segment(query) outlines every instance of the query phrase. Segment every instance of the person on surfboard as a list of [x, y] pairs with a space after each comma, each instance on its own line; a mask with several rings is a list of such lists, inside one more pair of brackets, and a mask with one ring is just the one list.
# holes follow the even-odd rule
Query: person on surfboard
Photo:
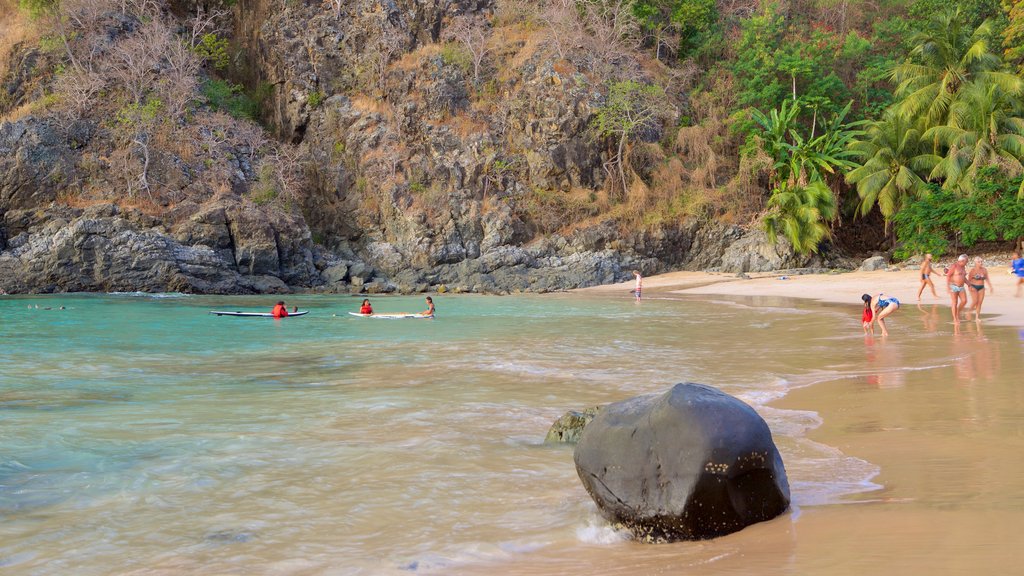
[[[287, 317], [289, 314], [285, 304], [283, 301], [279, 301], [274, 307], [271, 312], [272, 316], [276, 319]], [[296, 309], [297, 312], [297, 306]]]
[[425, 298], [428, 309], [425, 311], [421, 312], [420, 315], [425, 316], [434, 316], [435, 310], [434, 304], [431, 297], [429, 295]]
[[371, 305], [369, 299], [364, 299], [360, 308], [360, 314], [367, 315], [373, 315], [373, 310]]

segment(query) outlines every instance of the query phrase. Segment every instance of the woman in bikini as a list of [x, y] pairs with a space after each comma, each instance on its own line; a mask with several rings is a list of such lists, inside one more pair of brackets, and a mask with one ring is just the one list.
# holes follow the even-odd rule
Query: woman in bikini
[[993, 292], [993, 287], [987, 269], [982, 265], [983, 261], [981, 257], [974, 257], [974, 267], [968, 272], [968, 286], [973, 297], [973, 302], [972, 307], [975, 313], [975, 320], [980, 322], [980, 314], [982, 305], [985, 298], [985, 291], [986, 283], [988, 284], [989, 292]]
[[884, 319], [900, 308], [900, 301], [894, 297], [884, 298], [882, 292], [879, 295], [873, 298], [868, 294], [862, 294], [862, 301], [869, 305], [873, 313], [874, 320], [879, 324], [883, 337], [888, 335], [887, 328]]

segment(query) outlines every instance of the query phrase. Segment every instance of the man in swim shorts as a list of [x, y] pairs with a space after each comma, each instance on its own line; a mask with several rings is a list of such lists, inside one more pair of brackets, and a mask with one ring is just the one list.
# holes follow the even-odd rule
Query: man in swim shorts
[[956, 261], [952, 264], [947, 273], [947, 290], [951, 296], [951, 305], [954, 325], [959, 325], [961, 312], [967, 304], [966, 271], [966, 266], [968, 258], [966, 254], [961, 254]]
[[931, 273], [933, 272], [932, 265], [932, 254], [928, 253], [925, 256], [920, 268], [921, 282], [917, 296], [917, 300], [920, 300], [924, 289], [926, 285], [930, 287], [934, 297], [938, 297], [933, 283], [930, 278]]
[[632, 273], [636, 278], [636, 282], [634, 291], [636, 300], [638, 303], [641, 299], [642, 285], [642, 276], [638, 270], [633, 270]]

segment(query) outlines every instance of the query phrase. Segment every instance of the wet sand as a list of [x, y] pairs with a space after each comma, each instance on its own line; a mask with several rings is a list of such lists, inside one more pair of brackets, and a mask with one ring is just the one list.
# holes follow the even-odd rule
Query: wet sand
[[[644, 295], [648, 297], [663, 296], [667, 294], [803, 298], [838, 304], [848, 304], [858, 309], [862, 307], [860, 298], [863, 293], [876, 294], [880, 292], [899, 299], [904, 306], [936, 304], [944, 308], [945, 319], [951, 323], [952, 319], [949, 309], [951, 302], [942, 273], [932, 275], [937, 296], [933, 296], [927, 286], [918, 303], [916, 296], [920, 283], [917, 269], [892, 271], [854, 272], [827, 274], [786, 275], [782, 273], [752, 274], [749, 279], [741, 278], [735, 274], [698, 272], [676, 272], [643, 278]], [[1007, 267], [989, 266], [989, 270], [994, 290], [987, 289], [982, 311], [982, 321], [989, 324], [1024, 327], [1024, 297], [1014, 297], [1017, 277], [1007, 273]], [[620, 292], [627, 295], [634, 285], [633, 280], [623, 283], [587, 288], [581, 292]], [[972, 312], [969, 318], [974, 321]]]
[[[1015, 298], [1016, 279], [1003, 267], [989, 266], [995, 290], [987, 290], [981, 322], [964, 319], [958, 329], [953, 325], [944, 277], [934, 276], [938, 298], [927, 287], [918, 306], [919, 271], [913, 270], [797, 275], [765, 274], [746, 279], [730, 274], [679, 272], [644, 278], [644, 296], [654, 298], [693, 295], [732, 298], [756, 305], [776, 305], [780, 299], [794, 298], [849, 305], [851, 315], [859, 315], [861, 293], [882, 293], [899, 298], [904, 308], [890, 320], [890, 337], [863, 337], [863, 369], [855, 376], [828, 380], [794, 390], [773, 405], [783, 408], [818, 412], [823, 422], [806, 437], [877, 465], [880, 473], [872, 480], [880, 488], [850, 497], [846, 504], [796, 506], [792, 514], [704, 545], [720, 553], [706, 574], [867, 574], [901, 576], [907, 574], [995, 574], [1019, 572], [1016, 558], [1024, 538], [1019, 528], [1024, 519], [1024, 466], [1018, 457], [1024, 450], [1024, 387], [1016, 376], [1024, 363], [1024, 297]], [[935, 367], [917, 367], [909, 353], [912, 342], [946, 354], [947, 361]], [[634, 282], [588, 289], [599, 292], [621, 291], [627, 298]], [[862, 346], [860, 335], [842, 340], [844, 346]]]

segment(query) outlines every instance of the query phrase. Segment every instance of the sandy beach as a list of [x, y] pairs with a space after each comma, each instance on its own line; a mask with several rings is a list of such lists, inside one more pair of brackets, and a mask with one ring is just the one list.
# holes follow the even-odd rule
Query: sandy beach
[[[945, 309], [944, 313], [948, 315], [951, 302], [940, 266], [936, 266], [940, 272], [932, 275], [937, 297], [926, 287], [920, 301], [915, 300], [920, 285], [918, 268], [895, 269], [867, 272], [845, 272], [791, 275], [784, 273], [750, 274], [748, 279], [729, 273], [699, 272], [674, 272], [643, 278], [644, 296], [656, 297], [668, 294], [737, 296], [746, 297], [781, 297], [810, 299], [830, 303], [847, 304], [859, 309], [861, 305], [861, 295], [883, 293], [887, 296], [896, 297], [905, 306], [937, 304]], [[982, 322], [987, 324], [1024, 327], [1024, 297], [1014, 297], [1017, 277], [1009, 274], [1006, 265], [987, 265], [994, 289], [987, 292], [982, 311]], [[634, 281], [588, 288], [582, 291], [627, 293], [634, 287]], [[969, 317], [973, 323], [973, 312]]]
[[[1015, 526], [1021, 518], [1002, 498], [1020, 489], [1020, 482], [1008, 476], [1023, 471], [1011, 455], [1022, 449], [1019, 422], [1024, 409], [1024, 395], [1000, 374], [1020, 363], [1024, 347], [1024, 297], [1014, 297], [1017, 278], [1002, 264], [988, 266], [994, 290], [987, 290], [981, 322], [965, 319], [958, 330], [952, 324], [949, 295], [941, 271], [933, 277], [938, 298], [926, 287], [919, 306], [915, 296], [920, 285], [917, 267], [882, 271], [792, 275], [784, 272], [748, 275], [696, 272], [675, 272], [642, 279], [645, 299], [690, 295], [750, 298], [754, 306], [779, 306], [778, 298], [807, 299], [850, 306], [850, 316], [859, 315], [861, 293], [882, 293], [899, 298], [905, 310], [890, 319], [890, 337], [862, 337], [853, 321], [835, 332], [836, 344], [864, 351], [860, 373], [799, 388], [772, 404], [784, 409], [813, 411], [821, 416], [821, 425], [807, 432], [808, 438], [878, 466], [877, 489], [851, 499], [847, 505], [806, 507], [785, 520], [753, 528], [709, 544], [738, 555], [718, 563], [718, 573], [749, 573], [752, 551], [763, 545], [793, 548], [786, 566], [771, 565], [762, 574], [861, 573], [892, 575], [911, 573], [952, 574], [1007, 572], [1024, 540]], [[916, 354], [948, 350], [950, 363], [930, 367], [914, 366]], [[631, 282], [589, 289], [598, 292], [621, 291], [625, 299], [635, 284]], [[827, 369], [809, 356], [807, 369]], [[754, 334], [749, 345], [759, 347]]]

